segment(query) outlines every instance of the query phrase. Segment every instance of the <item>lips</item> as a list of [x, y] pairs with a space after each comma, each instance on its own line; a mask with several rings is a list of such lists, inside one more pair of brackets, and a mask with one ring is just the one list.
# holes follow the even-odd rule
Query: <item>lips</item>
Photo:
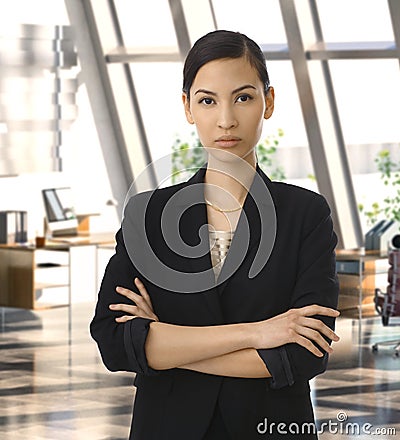
[[241, 142], [241, 138], [234, 136], [229, 135], [225, 135], [220, 137], [215, 141], [218, 146], [224, 148], [230, 148], [235, 146], [239, 143]]

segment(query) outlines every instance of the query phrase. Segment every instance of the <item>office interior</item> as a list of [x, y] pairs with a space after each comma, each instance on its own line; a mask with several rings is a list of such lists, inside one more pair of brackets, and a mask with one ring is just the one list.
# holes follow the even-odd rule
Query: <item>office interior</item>
[[[326, 372], [310, 381], [317, 423], [332, 426], [320, 432], [320, 439], [357, 438], [394, 438], [400, 434], [400, 356], [396, 342], [400, 337], [400, 307], [393, 305], [390, 318], [378, 314], [385, 308], [390, 252], [395, 252], [399, 210], [400, 126], [398, 122], [400, 95], [400, 2], [396, 0], [175, 0], [15, 0], [4, 7], [0, 19], [0, 224], [9, 229], [0, 246], [0, 438], [5, 439], [120, 439], [128, 437], [135, 391], [132, 373], [109, 373], [101, 363], [97, 348], [88, 331], [104, 269], [114, 250], [114, 238], [129, 194], [175, 182], [159, 171], [168, 164], [180, 163], [174, 151], [184, 144], [196, 147], [196, 135], [185, 120], [181, 100], [182, 60], [197, 37], [217, 28], [243, 32], [261, 45], [276, 95], [274, 116], [265, 123], [261, 141], [270, 151], [262, 167], [271, 177], [319, 192], [328, 200], [339, 241], [337, 250], [340, 291], [337, 331], [342, 339], [336, 344]], [[23, 212], [21, 235], [12, 226]], [[370, 230], [379, 223], [385, 230], [372, 236]], [[63, 201], [62, 206], [51, 205], [51, 200]], [[71, 208], [72, 217], [65, 216], [65, 207]], [[376, 288], [382, 292], [380, 300], [376, 299]], [[56, 232], [58, 221], [65, 224]]]

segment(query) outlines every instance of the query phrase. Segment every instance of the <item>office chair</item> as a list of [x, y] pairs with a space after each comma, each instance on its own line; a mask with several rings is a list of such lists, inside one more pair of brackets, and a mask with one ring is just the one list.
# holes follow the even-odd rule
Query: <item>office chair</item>
[[[400, 316], [400, 235], [396, 235], [392, 240], [392, 245], [393, 249], [389, 250], [388, 255], [389, 263], [390, 267], [388, 273], [388, 284], [386, 292], [382, 292], [379, 288], [375, 289], [375, 294], [374, 301], [376, 310], [381, 317], [383, 326], [388, 326], [389, 324], [390, 317]], [[372, 347], [373, 352], [378, 352], [378, 346], [394, 346], [395, 354], [398, 358], [400, 355], [400, 339], [396, 340], [384, 341], [375, 343]]]

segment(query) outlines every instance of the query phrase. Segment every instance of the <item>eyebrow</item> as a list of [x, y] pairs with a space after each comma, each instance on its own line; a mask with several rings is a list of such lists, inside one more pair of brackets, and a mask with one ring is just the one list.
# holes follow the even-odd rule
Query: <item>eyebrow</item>
[[[250, 88], [256, 90], [256, 87], [250, 84], [246, 84], [232, 91], [232, 95], [233, 95], [245, 89]], [[195, 95], [199, 93], [209, 94], [210, 95], [214, 96], [218, 95], [214, 92], [204, 89], [200, 89], [195, 92]]]

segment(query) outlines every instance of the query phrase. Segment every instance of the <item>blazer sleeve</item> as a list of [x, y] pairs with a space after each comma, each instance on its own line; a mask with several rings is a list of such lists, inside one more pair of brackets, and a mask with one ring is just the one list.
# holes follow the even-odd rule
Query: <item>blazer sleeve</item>
[[[292, 295], [289, 308], [300, 308], [307, 305], [316, 304], [336, 309], [338, 300], [339, 286], [336, 270], [335, 249], [337, 242], [337, 237], [333, 229], [330, 209], [326, 201], [322, 196], [318, 195], [313, 207], [309, 207], [304, 223], [302, 238], [299, 251], [297, 276], [295, 286]], [[308, 380], [325, 371], [327, 366], [328, 355], [325, 351], [323, 357], [319, 358], [300, 345], [293, 343], [271, 349], [261, 349], [257, 351], [271, 373], [270, 388], [281, 388], [302, 380]], [[332, 329], [334, 329], [335, 318], [322, 316], [315, 316]]]
[[159, 371], [151, 369], [148, 365], [144, 347], [150, 323], [154, 320], [137, 317], [125, 323], [116, 323], [115, 318], [125, 313], [111, 311], [108, 305], [119, 303], [133, 303], [115, 291], [117, 286], [134, 289], [134, 277], [141, 278], [139, 273], [132, 263], [125, 246], [121, 228], [116, 235], [116, 249], [106, 268], [99, 292], [94, 316], [90, 324], [90, 334], [97, 343], [104, 365], [111, 371], [130, 371], [147, 375], [159, 374]]

